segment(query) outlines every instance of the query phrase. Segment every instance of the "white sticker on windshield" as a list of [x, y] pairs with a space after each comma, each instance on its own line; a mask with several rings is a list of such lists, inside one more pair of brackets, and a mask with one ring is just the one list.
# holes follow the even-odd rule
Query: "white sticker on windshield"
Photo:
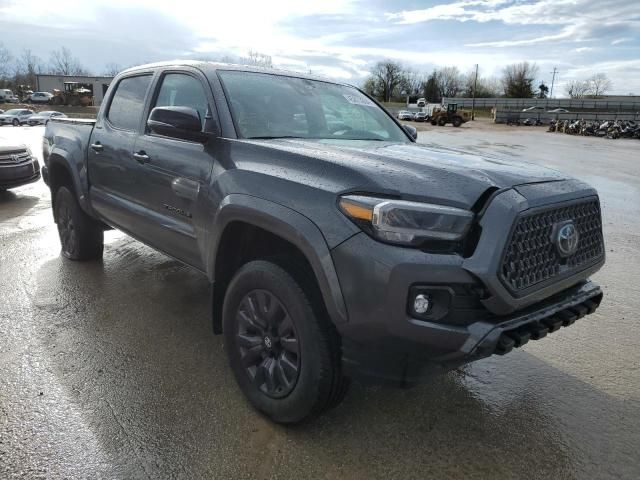
[[343, 94], [344, 97], [349, 103], [357, 105], [361, 105], [365, 106], [374, 107], [376, 106], [371, 100], [364, 96], [358, 96], [347, 94]]

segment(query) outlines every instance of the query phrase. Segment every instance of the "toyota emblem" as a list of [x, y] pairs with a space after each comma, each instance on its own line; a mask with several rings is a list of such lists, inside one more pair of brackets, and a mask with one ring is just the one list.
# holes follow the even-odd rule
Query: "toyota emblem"
[[577, 249], [579, 241], [579, 232], [573, 222], [568, 222], [558, 228], [555, 241], [557, 250], [562, 257], [567, 257], [575, 253]]

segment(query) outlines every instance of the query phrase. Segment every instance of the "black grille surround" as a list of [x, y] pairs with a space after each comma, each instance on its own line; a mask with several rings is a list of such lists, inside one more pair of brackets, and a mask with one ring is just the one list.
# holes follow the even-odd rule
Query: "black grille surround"
[[[604, 246], [600, 206], [597, 196], [589, 198], [537, 208], [520, 214], [516, 219], [503, 255], [498, 274], [501, 281], [510, 292], [516, 296], [528, 290], [536, 288], [575, 274], [602, 260], [604, 256]], [[569, 220], [573, 221], [579, 233], [578, 247], [574, 254], [563, 258], [558, 252], [552, 236], [555, 225]]]

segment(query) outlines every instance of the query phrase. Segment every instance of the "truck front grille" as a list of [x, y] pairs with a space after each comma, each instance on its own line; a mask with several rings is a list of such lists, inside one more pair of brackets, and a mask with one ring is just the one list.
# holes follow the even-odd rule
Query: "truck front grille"
[[0, 165], [17, 165], [25, 163], [31, 161], [31, 157], [27, 151], [23, 150], [21, 151], [17, 151], [6, 153], [0, 153]]
[[[525, 213], [518, 217], [505, 250], [499, 272], [500, 279], [513, 294], [537, 285], [576, 273], [599, 261], [604, 255], [600, 206], [597, 197], [586, 201]], [[579, 233], [579, 239], [576, 251], [569, 256], [563, 257], [559, 252], [553, 235], [556, 225], [570, 220], [573, 222]]]

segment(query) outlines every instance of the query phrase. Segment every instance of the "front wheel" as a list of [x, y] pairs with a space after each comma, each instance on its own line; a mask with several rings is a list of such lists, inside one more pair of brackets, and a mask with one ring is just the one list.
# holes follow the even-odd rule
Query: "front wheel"
[[254, 407], [278, 423], [296, 423], [316, 416], [340, 402], [346, 392], [347, 380], [342, 374], [339, 336], [321, 308], [313, 303], [310, 295], [293, 276], [281, 267], [271, 262], [258, 260], [247, 263], [236, 273], [225, 295], [223, 311], [223, 325], [225, 345], [230, 364], [240, 388]]
[[12, 122], [12, 125], [15, 127], [20, 125], [20, 124], [19, 120], [14, 118]]
[[460, 127], [462, 123], [462, 119], [459, 117], [455, 117], [452, 122], [454, 127]]
[[438, 125], [441, 126], [445, 126], [447, 122], [445, 118], [440, 118], [438, 121]]
[[55, 197], [55, 214], [60, 240], [62, 254], [69, 259], [82, 261], [100, 259], [103, 253], [103, 228], [83, 211], [77, 201], [75, 195], [65, 186], [58, 188]]

